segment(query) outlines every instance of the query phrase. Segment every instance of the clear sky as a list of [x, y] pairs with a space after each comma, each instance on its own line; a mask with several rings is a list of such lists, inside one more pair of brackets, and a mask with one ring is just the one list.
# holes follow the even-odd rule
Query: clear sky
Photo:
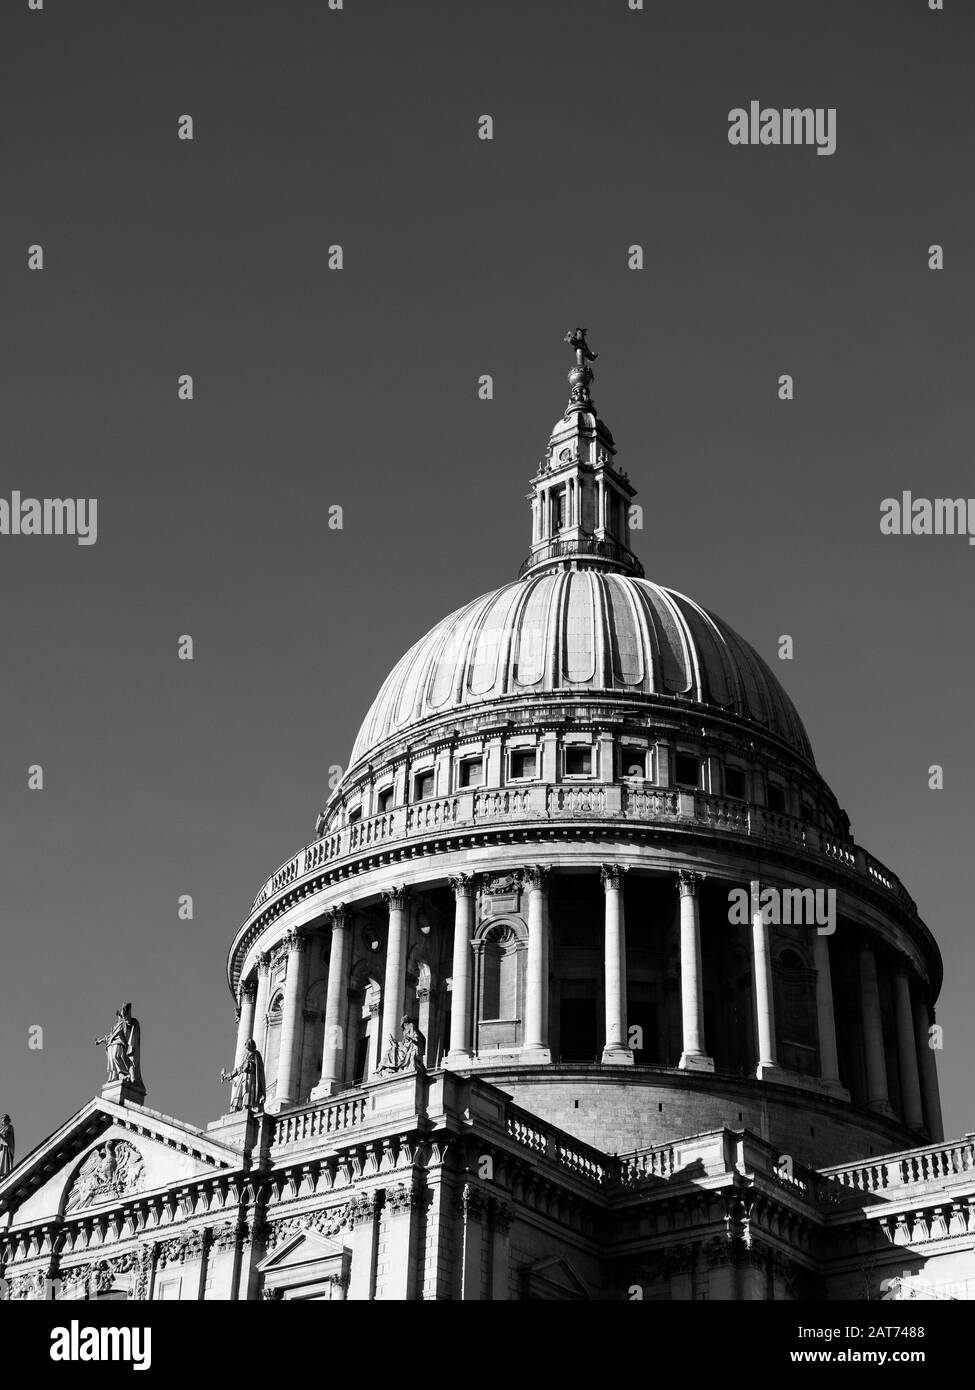
[[[350, 0], [336, 13], [321, 0], [48, 0], [42, 13], [10, 0], [2, 17], [1, 382], [4, 438], [0, 494], [98, 497], [98, 542], [0, 537], [0, 639], [6, 659], [0, 730], [0, 979], [0, 1109], [12, 1112], [22, 1155], [99, 1089], [105, 1061], [92, 1042], [129, 998], [141, 1022], [149, 1105], [201, 1125], [222, 1112], [235, 1032], [225, 949], [265, 876], [312, 837], [332, 764], [343, 763], [374, 693], [401, 651], [449, 610], [514, 576], [531, 539], [526, 487], [566, 398], [564, 331], [584, 323], [599, 357], [594, 395], [647, 512], [637, 548], [649, 574], [719, 612], [776, 666], [860, 842], [902, 876], [946, 957], [941, 1067], [948, 1133], [971, 1130], [973, 1015], [973, 549], [963, 539], [880, 536], [883, 497], [972, 495], [973, 7], [930, 13], [924, 0], [652, 0], [637, 14], [622, 0]], [[837, 150], [731, 147], [727, 112], [754, 99], [767, 106], [836, 107]], [[794, 374], [797, 400], [777, 400], [777, 377]], [[28, 245], [44, 245], [45, 270], [26, 270]], [[776, 662], [781, 633], [795, 638], [796, 660]], [[194, 376], [194, 402], [177, 401], [177, 376]], [[927, 246], [945, 245], [945, 270], [927, 269]], [[494, 141], [475, 138], [479, 115], [494, 116]], [[480, 374], [494, 376], [495, 400], [477, 400]], [[177, 660], [179, 635], [193, 635], [195, 660]], [[44, 790], [27, 790], [28, 765], [43, 765]], [[944, 764], [944, 791], [928, 790], [930, 764]], [[345, 507], [344, 532], [326, 527], [332, 503]], [[193, 143], [176, 139], [181, 114], [195, 120]], [[344, 246], [345, 269], [327, 270], [331, 243]], [[631, 244], [644, 246], [645, 270], [626, 268]], [[178, 920], [178, 898], [193, 895], [194, 920]]]

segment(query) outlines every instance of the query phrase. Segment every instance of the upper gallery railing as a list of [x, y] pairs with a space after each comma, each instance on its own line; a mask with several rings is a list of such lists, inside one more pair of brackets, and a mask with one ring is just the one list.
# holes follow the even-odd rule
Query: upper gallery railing
[[724, 834], [788, 845], [831, 861], [863, 878], [866, 883], [890, 895], [911, 912], [916, 912], [915, 904], [895, 874], [860, 847], [842, 841], [812, 825], [753, 804], [709, 794], [639, 785], [588, 783], [539, 783], [502, 789], [464, 789], [453, 794], [400, 807], [329, 832], [304, 848], [270, 875], [253, 901], [251, 915], [286, 887], [324, 865], [441, 831], [495, 824], [605, 819], [648, 824], [680, 824], [721, 830]]
[[958, 1175], [965, 1175], [965, 1181], [970, 1182], [975, 1171], [975, 1136], [967, 1135], [964, 1139], [884, 1156], [875, 1160], [864, 1160], [823, 1169], [823, 1176], [852, 1189], [868, 1193], [881, 1192], [896, 1188], [907, 1188], [934, 1180], [943, 1181]]
[[630, 572], [641, 577], [645, 574], [644, 568], [631, 550], [617, 542], [589, 537], [582, 537], [576, 540], [551, 540], [541, 548], [528, 556], [519, 569], [519, 578], [537, 566], [555, 560], [592, 557], [605, 560], [625, 566]]

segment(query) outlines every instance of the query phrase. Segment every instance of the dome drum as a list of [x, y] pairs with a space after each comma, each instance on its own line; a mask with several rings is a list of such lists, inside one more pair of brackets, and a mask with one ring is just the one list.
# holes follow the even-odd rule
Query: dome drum
[[[631, 548], [633, 486], [616, 463], [613, 437], [594, 410], [585, 330], [575, 330], [572, 394], [531, 485], [531, 551], [518, 579], [459, 607], [413, 644], [392, 669], [362, 723], [344, 776], [316, 821], [316, 838], [268, 877], [232, 944], [227, 975], [240, 1007], [238, 1049], [253, 1032], [268, 1061], [269, 1105], [315, 1121], [314, 1105], [336, 1094], [358, 1095], [396, 1065], [399, 1032], [427, 1068], [481, 1074], [582, 1141], [628, 1149], [715, 1127], [744, 1125], [803, 1162], [831, 1162], [942, 1134], [932, 1036], [942, 966], [937, 946], [898, 877], [853, 840], [848, 819], [819, 772], [801, 719], [767, 663], [727, 623], [685, 595], [647, 580]], [[771, 917], [755, 907], [763, 892], [789, 909]]]

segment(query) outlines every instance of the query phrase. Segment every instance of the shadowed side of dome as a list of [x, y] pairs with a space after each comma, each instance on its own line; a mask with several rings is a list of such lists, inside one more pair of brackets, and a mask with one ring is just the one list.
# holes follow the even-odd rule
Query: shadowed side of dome
[[352, 752], [351, 766], [387, 741], [427, 719], [503, 700], [565, 693], [616, 692], [645, 697], [668, 696], [726, 712], [760, 727], [814, 763], [810, 742], [792, 703], [759, 655], [732, 629], [685, 596], [631, 575], [587, 569], [563, 569], [533, 574], [480, 597], [444, 619], [406, 653], [387, 678], [362, 725]]

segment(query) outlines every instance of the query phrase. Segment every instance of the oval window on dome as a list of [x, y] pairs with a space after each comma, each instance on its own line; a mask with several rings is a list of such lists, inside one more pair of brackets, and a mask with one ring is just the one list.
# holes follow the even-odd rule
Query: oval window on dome
[[585, 571], [570, 571], [566, 577], [568, 590], [565, 606], [565, 620], [563, 648], [563, 673], [569, 681], [577, 683], [591, 681], [595, 673], [595, 659], [594, 640], [595, 636], [594, 595], [591, 574]]
[[517, 586], [510, 586], [498, 594], [490, 605], [479, 629], [470, 666], [469, 691], [475, 695], [482, 696], [494, 691], [498, 683], [498, 665], [500, 653], [508, 631], [508, 620], [511, 609], [518, 595]]
[[522, 610], [516, 635], [513, 674], [515, 683], [520, 686], [532, 686], [544, 678], [547, 647], [546, 635], [549, 629], [549, 615], [554, 593], [555, 575], [544, 575], [531, 581], [531, 590], [527, 601]]

